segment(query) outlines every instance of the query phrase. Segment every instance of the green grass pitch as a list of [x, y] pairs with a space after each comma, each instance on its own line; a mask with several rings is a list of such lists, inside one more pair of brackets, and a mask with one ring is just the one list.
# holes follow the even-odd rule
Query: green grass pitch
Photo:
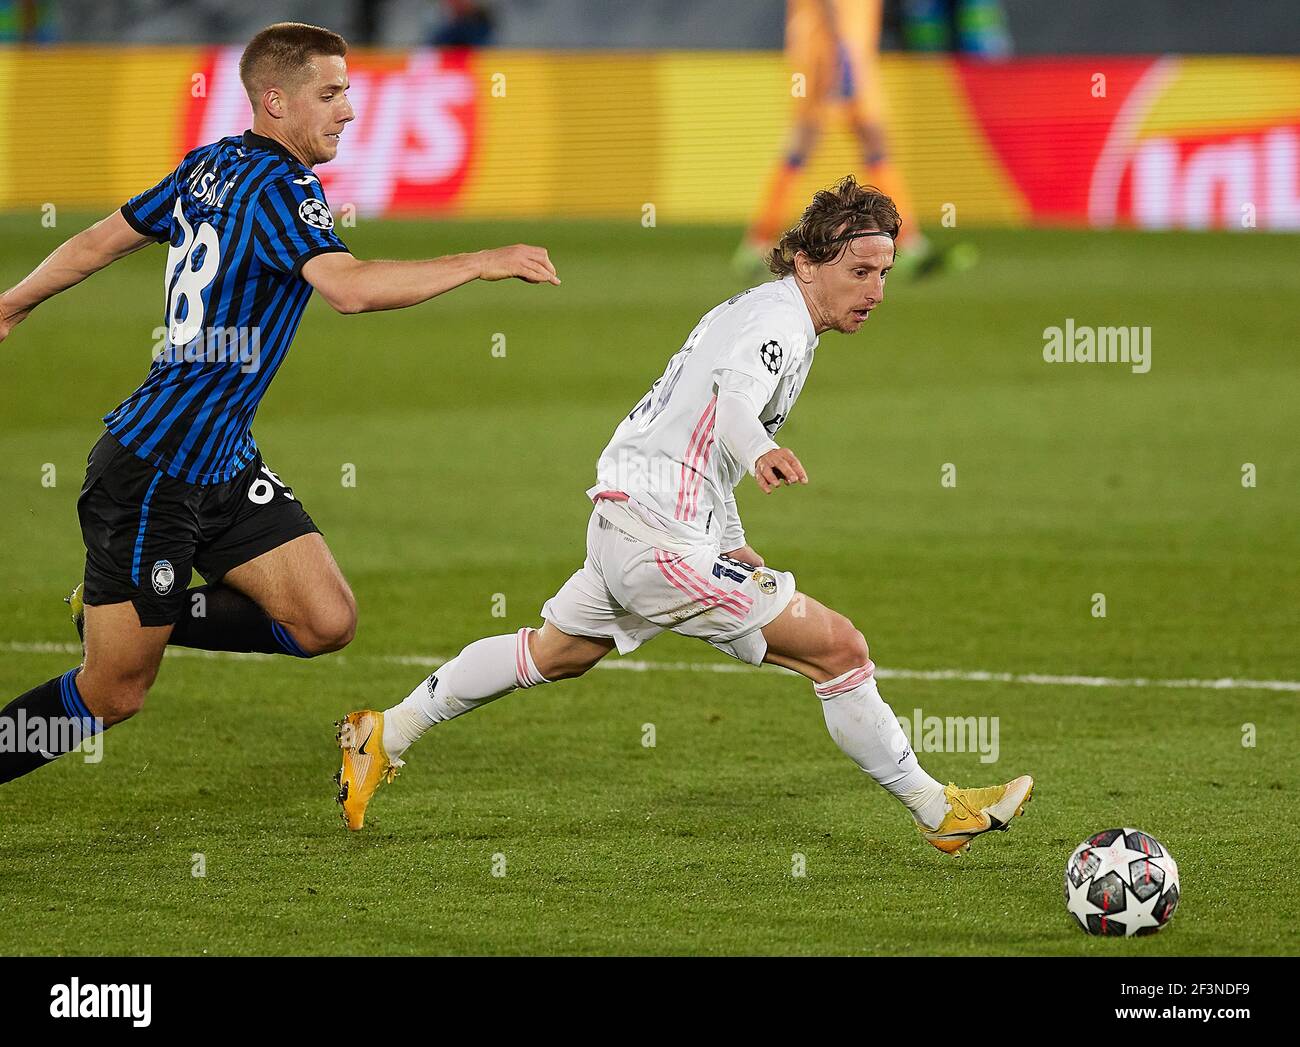
[[[403, 656], [448, 657], [472, 639], [538, 622], [537, 609], [580, 563], [593, 463], [620, 416], [635, 404], [702, 313], [740, 288], [726, 266], [737, 231], [628, 224], [376, 223], [344, 231], [359, 256], [416, 257], [523, 239], [550, 247], [564, 286], [476, 285], [407, 312], [341, 318], [316, 299], [254, 427], [268, 464], [293, 486], [326, 535], [360, 602], [360, 633], [346, 653], [314, 660], [169, 657], [141, 716], [109, 732], [101, 765], [72, 758], [0, 789], [0, 953], [299, 953], [1296, 954], [1300, 896], [1293, 873], [1300, 803], [1300, 693], [1283, 690], [1104, 687], [892, 678], [881, 689], [899, 715], [998, 716], [1000, 761], [985, 765], [972, 753], [922, 753], [934, 776], [976, 786], [1031, 771], [1039, 783], [1025, 820], [955, 860], [921, 845], [904, 812], [835, 749], [807, 683], [774, 671], [703, 672], [735, 665], [706, 646], [664, 636], [633, 657], [680, 664], [656, 671], [596, 671], [583, 680], [516, 694], [435, 731], [410, 753], [403, 777], [377, 795], [366, 832], [346, 835], [333, 800], [333, 719], [350, 708], [392, 704], [429, 672]], [[965, 232], [983, 256], [972, 272], [897, 287], [858, 337], [824, 336], [807, 389], [782, 437], [809, 469], [811, 485], [765, 497], [748, 480], [738, 498], [753, 545], [864, 630], [879, 667], [1118, 677], [1300, 680], [1300, 563], [1295, 240], [1275, 235]], [[0, 348], [0, 698], [5, 700], [75, 664], [72, 631], [60, 602], [83, 566], [74, 504], [99, 418], [143, 378], [161, 312], [161, 250], [146, 250], [43, 307]], [[1061, 900], [1064, 859], [1087, 834], [1127, 823], [1164, 840], [1180, 864], [1185, 895], [1171, 927], [1143, 940], [1091, 940], [1074, 928]], [[1152, 369], [1042, 362], [1043, 328], [1075, 324], [1151, 326]], [[0, 284], [11, 285], [78, 224], [44, 230], [35, 215], [0, 220]], [[956, 465], [956, 487], [940, 485], [943, 464]]]

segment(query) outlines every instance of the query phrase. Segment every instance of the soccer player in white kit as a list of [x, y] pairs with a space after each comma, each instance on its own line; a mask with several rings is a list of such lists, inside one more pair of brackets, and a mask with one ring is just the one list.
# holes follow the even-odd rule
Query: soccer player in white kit
[[733, 490], [750, 473], [765, 494], [783, 485], [806, 484], [809, 478], [796, 455], [772, 440], [795, 405], [810, 371], [821, 332], [856, 333], [882, 299], [900, 222], [891, 199], [849, 177], [820, 193], [774, 251], [769, 265], [779, 279], [743, 292], [706, 313], [645, 395], [619, 424], [597, 465], [585, 563], [542, 608], [543, 626], [474, 641], [386, 712], [355, 711], [338, 723], [343, 762], [338, 781], [345, 825], [361, 829], [367, 804], [381, 781], [391, 781], [406, 749], [430, 728], [516, 690], [582, 675], [614, 649], [625, 655], [665, 629], [701, 639], [743, 662], [784, 665], [811, 680], [832, 738], [851, 760], [908, 808], [924, 838], [946, 853], [956, 853], [982, 832], [1006, 828], [1030, 797], [1034, 780], [1024, 775], [1004, 785], [978, 789], [943, 786], [921, 768], [894, 714], [878, 693], [866, 640], [849, 619], [797, 591], [793, 574], [769, 567], [747, 542]]

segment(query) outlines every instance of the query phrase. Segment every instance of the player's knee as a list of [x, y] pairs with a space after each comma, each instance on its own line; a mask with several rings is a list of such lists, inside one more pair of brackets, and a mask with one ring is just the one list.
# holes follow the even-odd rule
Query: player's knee
[[106, 726], [128, 719], [138, 713], [142, 708], [148, 691], [147, 687], [128, 684], [115, 689], [109, 692], [110, 697], [101, 710], [95, 710], [97, 715], [103, 720]]
[[130, 718], [140, 711], [156, 675], [156, 667], [145, 670], [94, 674], [85, 669], [76, 677], [78, 691], [91, 712], [108, 726]]
[[355, 636], [357, 621], [356, 603], [350, 597], [316, 608], [303, 624], [299, 631], [303, 634], [295, 639], [309, 656], [315, 656], [340, 650], [348, 645]]
[[868, 664], [870, 656], [870, 651], [864, 635], [854, 627], [848, 644], [848, 648], [854, 668]]
[[847, 617], [836, 614], [830, 623], [828, 648], [825, 653], [825, 670], [836, 677], [866, 664], [869, 658], [869, 649], [864, 636]]

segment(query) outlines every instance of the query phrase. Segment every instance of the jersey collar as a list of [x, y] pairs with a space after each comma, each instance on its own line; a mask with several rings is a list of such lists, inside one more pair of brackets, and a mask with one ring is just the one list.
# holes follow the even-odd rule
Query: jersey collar
[[243, 146], [247, 149], [263, 149], [277, 154], [300, 167], [304, 166], [300, 160], [278, 142], [273, 139], [256, 134], [250, 130], [246, 130], [243, 135]]

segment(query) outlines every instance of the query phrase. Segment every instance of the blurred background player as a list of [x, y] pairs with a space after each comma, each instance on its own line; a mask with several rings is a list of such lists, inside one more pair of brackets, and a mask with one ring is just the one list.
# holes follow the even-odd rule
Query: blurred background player
[[956, 51], [962, 54], [987, 59], [1001, 59], [1009, 57], [1012, 51], [1012, 42], [1001, 0], [902, 0], [900, 12], [901, 34], [908, 51], [944, 52]]
[[920, 231], [904, 176], [889, 159], [879, 64], [883, 0], [787, 0], [786, 50], [793, 73], [804, 75], [803, 91], [795, 93], [794, 120], [785, 153], [778, 162], [764, 191], [757, 214], [737, 252], [734, 267], [744, 275], [756, 278], [765, 270], [764, 258], [791, 217], [791, 202], [808, 159], [820, 141], [825, 121], [832, 112], [844, 109], [859, 146], [865, 180], [877, 186], [893, 199], [902, 220], [896, 274], [920, 276], [944, 264], [963, 265], [973, 260], [969, 250], [945, 251], [930, 243]]
[[0, 0], [0, 43], [47, 43], [57, 38], [54, 4], [46, 0]]
[[469, 47], [489, 47], [495, 43], [496, 17], [491, 5], [474, 0], [444, 0], [440, 5], [439, 20], [429, 36], [428, 46], [438, 48]]

